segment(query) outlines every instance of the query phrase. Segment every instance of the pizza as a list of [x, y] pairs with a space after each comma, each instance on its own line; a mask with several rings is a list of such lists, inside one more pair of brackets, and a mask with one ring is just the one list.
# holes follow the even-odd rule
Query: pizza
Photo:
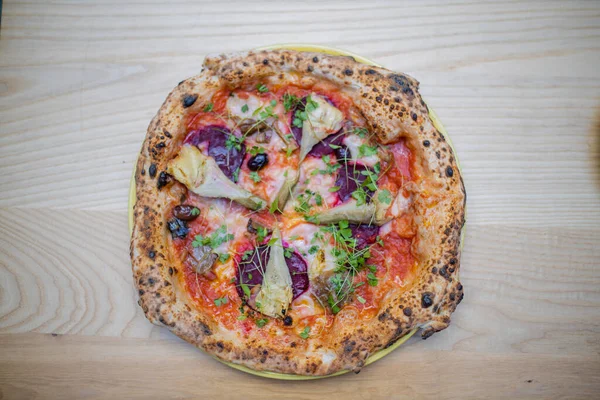
[[402, 336], [420, 327], [423, 339], [447, 327], [452, 313], [464, 296], [459, 278], [461, 228], [464, 223], [466, 194], [453, 149], [429, 117], [428, 108], [418, 92], [418, 82], [407, 75], [359, 63], [354, 58], [288, 50], [264, 51], [208, 56], [199, 75], [178, 83], [150, 123], [135, 171], [136, 195], [131, 251], [134, 279], [139, 295], [139, 303], [147, 318], [219, 359], [261, 371], [317, 376], [344, 370], [360, 371], [370, 355], [395, 343]]

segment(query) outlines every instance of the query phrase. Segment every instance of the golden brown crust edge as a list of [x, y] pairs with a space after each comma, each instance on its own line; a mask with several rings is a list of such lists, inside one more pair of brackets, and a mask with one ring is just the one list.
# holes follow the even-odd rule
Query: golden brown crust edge
[[[463, 225], [466, 197], [462, 180], [452, 149], [430, 120], [427, 108], [418, 91], [418, 82], [406, 75], [357, 63], [351, 57], [335, 57], [321, 54], [279, 50], [207, 57], [201, 74], [180, 83], [171, 93], [151, 123], [138, 162], [135, 176], [137, 201], [134, 210], [134, 229], [131, 242], [131, 255], [135, 282], [140, 296], [139, 303], [150, 322], [167, 327], [177, 335], [223, 360], [242, 364], [254, 369], [305, 375], [326, 375], [342, 369], [360, 370], [369, 355], [389, 345], [416, 327], [421, 327], [423, 339], [447, 327], [452, 313], [463, 298], [463, 289], [458, 279], [460, 260], [460, 236]], [[420, 270], [411, 288], [389, 292], [374, 322], [356, 330], [342, 323], [344, 310], [338, 314], [334, 328], [340, 335], [326, 347], [335, 353], [335, 359], [329, 363], [316, 354], [309, 355], [303, 350], [292, 348], [275, 348], [266, 341], [241, 342], [225, 336], [210, 317], [190, 308], [176, 286], [175, 271], [170, 267], [162, 205], [165, 194], [157, 189], [161, 173], [181, 142], [186, 130], [180, 124], [186, 112], [200, 109], [208, 102], [213, 92], [224, 86], [234, 86], [295, 71], [332, 81], [345, 86], [345, 93], [352, 96], [382, 143], [391, 143], [402, 137], [420, 162], [415, 168], [423, 180], [414, 192], [414, 210], [418, 226], [418, 237], [412, 249], [420, 260]], [[184, 107], [184, 99], [199, 96], [189, 108]]]

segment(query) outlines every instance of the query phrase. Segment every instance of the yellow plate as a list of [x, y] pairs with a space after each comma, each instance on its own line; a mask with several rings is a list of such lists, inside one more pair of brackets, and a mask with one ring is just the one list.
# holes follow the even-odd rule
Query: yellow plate
[[[303, 44], [282, 44], [262, 47], [255, 49], [259, 50], [289, 49], [298, 51], [317, 52], [333, 55], [351, 56], [358, 62], [369, 65], [380, 67], [382, 66], [366, 58], [347, 51], [324, 46]], [[242, 365], [227, 362], [213, 356], [217, 360], [235, 369], [251, 374], [262, 377], [283, 380], [312, 380], [338, 376], [349, 372], [348, 370], [344, 370], [325, 376], [309, 376], [279, 373], [264, 371], [257, 371]], [[373, 354], [366, 361], [366, 366], [382, 358], [390, 353], [409, 339], [419, 329], [414, 329], [402, 337], [392, 345]], [[128, 205], [128, 218], [130, 235], [132, 233], [134, 220], [133, 211], [136, 196], [135, 189], [135, 165], [130, 183], [130, 189]], [[433, 110], [429, 107], [429, 115], [434, 125], [445, 137], [454, 152], [458, 167], [458, 160], [452, 143], [446, 131]], [[461, 247], [463, 241], [464, 233], [464, 228], [461, 237]]]

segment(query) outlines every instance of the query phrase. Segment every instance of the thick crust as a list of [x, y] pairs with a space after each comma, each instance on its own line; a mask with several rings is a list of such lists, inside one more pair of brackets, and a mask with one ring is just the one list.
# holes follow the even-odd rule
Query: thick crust
[[[418, 81], [406, 75], [357, 63], [351, 58], [282, 50], [207, 57], [201, 74], [180, 83], [169, 96], [151, 123], [137, 164], [136, 187], [135, 223], [131, 244], [131, 253], [134, 277], [139, 293], [139, 303], [150, 322], [167, 327], [177, 335], [223, 360], [243, 364], [254, 369], [306, 375], [326, 375], [342, 369], [360, 370], [369, 355], [389, 345], [416, 327], [422, 328], [422, 337], [426, 338], [448, 326], [451, 314], [463, 298], [463, 289], [458, 279], [460, 260], [460, 238], [463, 225], [466, 196], [460, 173], [452, 149], [430, 120], [427, 107], [418, 91]], [[170, 263], [166, 225], [163, 212], [167, 194], [165, 190], [157, 190], [161, 173], [178, 148], [185, 133], [184, 116], [205, 107], [213, 93], [224, 86], [233, 88], [257, 81], [281, 78], [303, 80], [326, 79], [342, 86], [345, 93], [352, 98], [382, 143], [392, 143], [403, 137], [416, 159], [416, 172], [420, 179], [414, 194], [413, 210], [418, 228], [412, 251], [419, 262], [419, 272], [410, 287], [389, 291], [378, 314], [370, 323], [360, 327], [344, 322], [344, 309], [336, 318], [334, 329], [339, 334], [328, 343], [319, 343], [312, 352], [301, 346], [277, 347], [265, 340], [244, 340], [220, 328], [210, 317], [187, 305], [186, 295], [178, 289], [176, 276], [178, 272]]]

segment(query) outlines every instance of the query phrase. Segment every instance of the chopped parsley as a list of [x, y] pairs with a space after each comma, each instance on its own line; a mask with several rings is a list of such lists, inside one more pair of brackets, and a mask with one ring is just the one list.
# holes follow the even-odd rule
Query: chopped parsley
[[211, 112], [213, 110], [214, 106], [213, 102], [209, 103], [204, 107], [203, 111], [206, 112]]
[[308, 253], [312, 255], [313, 254], [317, 253], [319, 249], [319, 247], [315, 245], [314, 245], [309, 248]]
[[241, 108], [242, 113], [244, 113], [248, 112], [249, 108], [247, 104], [244, 104]]
[[220, 254], [219, 254], [218, 258], [221, 263], [225, 263], [228, 259], [229, 261], [230, 255], [227, 253], [222, 253]]
[[200, 210], [196, 207], [193, 207], [191, 211], [191, 214], [192, 216], [196, 216], [200, 214]]
[[269, 91], [268, 87], [266, 85], [262, 84], [258, 84], [256, 88], [257, 88], [258, 92], [263, 93], [265, 93]]
[[329, 187], [328, 191], [334, 193], [332, 192], [336, 192], [339, 191], [341, 187], [339, 186], [334, 186], [330, 188]]

